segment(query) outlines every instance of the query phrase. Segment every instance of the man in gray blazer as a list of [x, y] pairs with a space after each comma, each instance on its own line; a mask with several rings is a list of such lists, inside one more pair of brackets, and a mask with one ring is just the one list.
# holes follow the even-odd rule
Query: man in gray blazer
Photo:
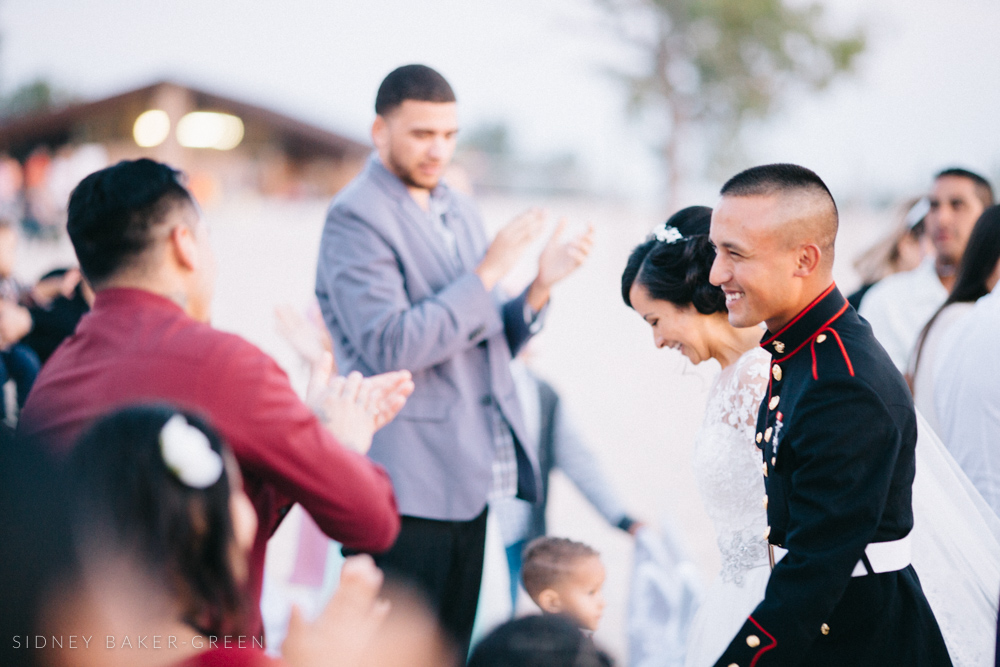
[[571, 241], [561, 242], [562, 221], [540, 256], [537, 277], [521, 295], [507, 301], [496, 286], [543, 230], [545, 215], [533, 209], [509, 222], [490, 244], [475, 206], [440, 180], [454, 152], [458, 128], [454, 93], [444, 77], [422, 64], [395, 69], [383, 80], [377, 95], [372, 136], [376, 149], [362, 173], [331, 202], [321, 242], [316, 291], [342, 374], [355, 369], [367, 376], [395, 369], [411, 370], [416, 388], [400, 415], [376, 435], [369, 456], [389, 470], [402, 516], [401, 534], [391, 551], [376, 557], [381, 567], [418, 583], [438, 610], [443, 625], [466, 650], [475, 614], [482, 571], [487, 500], [513, 495], [533, 501], [537, 494], [537, 462], [522, 445], [527, 436], [509, 365], [513, 354], [538, 330], [551, 287], [582, 264], [592, 246], [592, 229]]

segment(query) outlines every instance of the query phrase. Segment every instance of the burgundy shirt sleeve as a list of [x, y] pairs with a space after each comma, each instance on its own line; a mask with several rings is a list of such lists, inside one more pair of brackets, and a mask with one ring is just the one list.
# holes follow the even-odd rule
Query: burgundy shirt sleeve
[[271, 485], [291, 501], [300, 503], [327, 535], [350, 548], [377, 553], [391, 548], [399, 531], [400, 521], [391, 482], [385, 470], [364, 456], [347, 449], [336, 440], [292, 389], [287, 376], [270, 357], [246, 343], [243, 349], [230, 356], [221, 371], [233, 393], [226, 401], [233, 417], [223, 429], [245, 473]]
[[[215, 647], [193, 656], [176, 665], [176, 667], [287, 667], [285, 662], [277, 658], [272, 658], [257, 648], [229, 648]], [[203, 638], [203, 641], [207, 643], [207, 639]]]

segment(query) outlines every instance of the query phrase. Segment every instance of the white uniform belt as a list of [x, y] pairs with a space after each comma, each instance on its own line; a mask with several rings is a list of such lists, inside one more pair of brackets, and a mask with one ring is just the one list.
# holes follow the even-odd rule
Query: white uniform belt
[[[871, 566], [873, 573], [884, 573], [896, 571], [903, 569], [911, 563], [911, 556], [912, 546], [911, 535], [895, 541], [870, 543], [866, 548], [865, 553]], [[859, 560], [852, 572], [852, 577], [866, 576], [868, 572], [863, 560]], [[783, 547], [771, 546], [775, 564], [782, 559], [787, 552]]]

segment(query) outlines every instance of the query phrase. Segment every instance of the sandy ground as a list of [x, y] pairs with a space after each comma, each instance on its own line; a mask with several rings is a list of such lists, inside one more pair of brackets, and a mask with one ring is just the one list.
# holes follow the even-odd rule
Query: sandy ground
[[[634, 515], [653, 524], [670, 523], [680, 532], [692, 557], [709, 581], [719, 566], [712, 527], [703, 509], [690, 470], [692, 441], [701, 421], [707, 390], [718, 367], [713, 361], [696, 368], [674, 351], [654, 349], [648, 327], [620, 301], [619, 277], [629, 252], [662, 217], [659, 213], [607, 202], [522, 200], [497, 197], [480, 201], [490, 232], [526, 206], [543, 203], [555, 215], [567, 215], [577, 226], [591, 220], [597, 228], [598, 242], [590, 262], [556, 290], [544, 332], [533, 342], [532, 366], [559, 389], [570, 412]], [[246, 337], [278, 360], [301, 392], [305, 385], [306, 371], [275, 329], [274, 308], [283, 303], [304, 310], [313, 298], [313, 280], [326, 201], [291, 202], [245, 199], [206, 210], [219, 267], [213, 324]], [[621, 657], [626, 653], [625, 618], [632, 551], [631, 538], [606, 524], [565, 478], [553, 481], [549, 511], [551, 533], [585, 541], [600, 550], [608, 572], [606, 587], [607, 611], [597, 639]], [[885, 222], [871, 213], [845, 213], [838, 248], [838, 279], [845, 292], [857, 283], [848, 261], [885, 229]], [[71, 247], [64, 241], [58, 244], [22, 244], [20, 273], [30, 280], [53, 266], [74, 262]], [[534, 249], [515, 271], [509, 283], [512, 288], [525, 284], [533, 274]], [[271, 556], [277, 561], [289, 554], [286, 531], [277, 534]], [[286, 563], [274, 562], [275, 567], [285, 570]]]

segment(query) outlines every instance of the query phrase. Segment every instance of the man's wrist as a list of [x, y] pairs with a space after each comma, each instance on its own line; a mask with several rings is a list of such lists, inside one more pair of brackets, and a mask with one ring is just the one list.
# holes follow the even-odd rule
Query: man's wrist
[[475, 269], [474, 272], [479, 278], [487, 292], [491, 292], [499, 281], [499, 277], [497, 276], [487, 267], [481, 265]]
[[549, 301], [552, 287], [544, 285], [537, 276], [530, 286], [527, 295], [527, 303], [536, 314], [541, 311]]

